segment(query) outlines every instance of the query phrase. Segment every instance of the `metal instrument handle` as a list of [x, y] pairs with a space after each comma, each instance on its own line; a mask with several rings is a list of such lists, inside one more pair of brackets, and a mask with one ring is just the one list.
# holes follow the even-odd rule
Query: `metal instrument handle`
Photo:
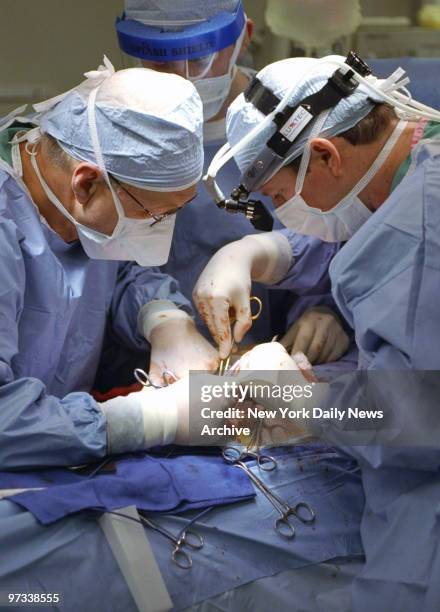
[[152, 381], [150, 376], [143, 370], [137, 367], [134, 371], [134, 376], [135, 378], [142, 386], [147, 387], [151, 387], [157, 389], [163, 388], [159, 385], [157, 385]]
[[256, 453], [257, 459], [257, 464], [260, 470], [267, 472], [274, 471], [277, 467], [277, 462], [275, 458], [269, 455], [264, 454]]
[[187, 570], [191, 569], [192, 565], [192, 560], [191, 556], [178, 545], [177, 544], [172, 553], [171, 557], [173, 561], [178, 567], [182, 569]]
[[302, 523], [307, 524], [311, 524], [315, 521], [316, 517], [316, 512], [307, 502], [301, 501], [296, 504], [293, 508], [293, 513]]
[[287, 515], [283, 515], [275, 521], [274, 528], [277, 533], [286, 539], [293, 539], [295, 536], [295, 529], [293, 525], [289, 521]]
[[194, 550], [201, 550], [204, 545], [204, 540], [202, 536], [196, 532], [190, 529], [184, 531], [181, 536], [179, 540], [179, 546], [185, 545], [189, 547]]

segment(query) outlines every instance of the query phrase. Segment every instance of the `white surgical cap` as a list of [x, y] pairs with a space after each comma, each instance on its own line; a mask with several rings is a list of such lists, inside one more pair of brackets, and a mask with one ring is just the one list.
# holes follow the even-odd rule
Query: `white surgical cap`
[[[293, 86], [297, 85], [287, 103], [294, 107], [308, 96], [320, 90], [338, 67], [324, 61], [336, 58], [343, 62], [346, 58], [339, 56], [329, 56], [320, 60], [312, 58], [291, 58], [270, 64], [258, 73], [259, 80], [281, 99]], [[374, 105], [373, 101], [378, 102], [383, 101], [379, 96], [375, 97], [366, 87], [360, 84], [353, 94], [341, 100], [330, 112], [320, 134], [326, 137], [335, 136], [353, 127], [371, 111]], [[227, 137], [231, 146], [237, 144], [254, 128], [262, 122], [265, 117], [252, 103], [246, 101], [242, 93], [231, 105], [227, 114]], [[275, 124], [271, 122], [242, 148], [234, 156], [240, 170], [244, 172], [277, 129]], [[286, 159], [286, 164], [302, 154], [314, 123], [313, 121], [295, 142]]]
[[206, 20], [222, 12], [227, 12], [234, 13], [239, 5], [240, 0], [125, 0], [125, 12], [126, 18], [135, 20], [152, 25], [165, 24], [169, 22], [176, 24], [180, 22], [180, 25], [189, 25]]
[[44, 109], [38, 120], [41, 131], [54, 137], [65, 151], [75, 159], [97, 163], [91, 138], [87, 104], [91, 91], [98, 85], [95, 107], [96, 127], [105, 165], [108, 173], [123, 181], [145, 189], [156, 191], [172, 191], [185, 189], [199, 181], [203, 168], [202, 125], [203, 117], [201, 100], [194, 86], [188, 81], [178, 76], [141, 68], [134, 68], [112, 73], [101, 68], [85, 75], [93, 75], [76, 88], [70, 91], [55, 104], [48, 102], [48, 110]]

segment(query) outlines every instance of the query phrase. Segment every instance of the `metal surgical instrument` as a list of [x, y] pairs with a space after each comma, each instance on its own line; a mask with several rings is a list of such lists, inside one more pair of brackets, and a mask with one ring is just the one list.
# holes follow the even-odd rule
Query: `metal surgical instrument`
[[163, 385], [159, 385], [153, 382], [150, 375], [140, 368], [136, 368], [134, 371], [134, 377], [142, 386], [147, 387], [151, 387], [156, 389], [160, 389], [171, 384], [172, 384], [178, 380], [176, 375], [172, 371], [167, 369], [162, 372]]
[[193, 550], [199, 550], [203, 548], [204, 542], [203, 537], [194, 531], [186, 529], [175, 535], [146, 516], [139, 511], [139, 515], [142, 523], [163, 536], [173, 543], [174, 547], [171, 556], [172, 561], [181, 569], [190, 569], [192, 566], [192, 556], [182, 548], [185, 546]]
[[176, 382], [177, 382], [178, 379], [174, 372], [168, 369], [165, 369], [162, 373], [162, 377], [164, 381], [166, 386], [168, 386]]
[[302, 501], [293, 506], [290, 505], [276, 494], [261, 480], [253, 473], [245, 463], [240, 461], [234, 464], [246, 473], [257, 488], [266, 498], [280, 515], [276, 520], [274, 524], [274, 530], [281, 536], [286, 539], [292, 539], [295, 535], [295, 528], [289, 520], [289, 516], [294, 516], [300, 521], [305, 524], [312, 524], [315, 520], [316, 514], [312, 507], [306, 502]]
[[255, 459], [258, 466], [262, 471], [272, 471], [277, 468], [277, 462], [274, 457], [264, 453], [261, 453], [260, 446], [261, 431], [263, 426], [263, 421], [260, 421], [257, 426], [254, 433], [251, 437], [248, 444], [242, 448], [230, 445], [224, 447], [222, 451], [223, 459], [229, 463], [235, 464], [243, 461], [248, 457]]
[[[251, 296], [249, 300], [251, 305], [254, 301], [258, 307], [257, 311], [253, 315], [251, 312], [251, 320], [253, 321], [257, 320], [260, 316], [263, 309], [263, 304], [260, 298], [256, 296]], [[220, 360], [220, 364], [218, 370], [218, 375], [223, 376], [229, 369], [230, 361], [232, 350], [231, 348], [231, 352], [226, 359]], [[235, 315], [230, 315], [229, 320], [231, 324], [236, 321]]]
[[225, 446], [222, 451], [222, 455], [225, 461], [235, 464], [242, 462], [247, 458], [251, 458], [255, 459], [258, 466], [262, 471], [272, 471], [277, 468], [277, 463], [274, 457], [261, 453], [259, 449], [256, 452], [252, 451], [247, 447], [242, 449], [238, 447], [230, 446]]

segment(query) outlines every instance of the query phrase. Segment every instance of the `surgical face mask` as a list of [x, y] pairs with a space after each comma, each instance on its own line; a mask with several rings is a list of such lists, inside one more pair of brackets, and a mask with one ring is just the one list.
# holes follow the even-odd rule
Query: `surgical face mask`
[[221, 76], [196, 79], [191, 79], [199, 94], [203, 104], [203, 111], [204, 121], [208, 121], [217, 115], [226, 101], [230, 92], [231, 86], [237, 72], [236, 62], [241, 49], [242, 44], [246, 30], [246, 25], [235, 43], [234, 50], [230, 59], [228, 72]]
[[354, 234], [370, 217], [372, 213], [362, 202], [358, 196], [372, 180], [384, 163], [407, 124], [400, 120], [385, 145], [370, 168], [346, 196], [329, 211], [325, 211], [309, 206], [301, 196], [302, 189], [310, 155], [309, 142], [304, 153], [296, 181], [295, 195], [283, 205], [275, 210], [275, 214], [286, 227], [300, 233], [317, 237], [326, 242], [348, 241]]
[[[31, 162], [34, 170], [47, 197], [65, 217], [74, 224], [80, 241], [87, 255], [92, 259], [121, 260], [135, 261], [141, 266], [153, 266], [166, 264], [169, 255], [175, 223], [175, 215], [170, 215], [158, 223], [151, 219], [140, 220], [132, 219], [120, 214], [116, 227], [110, 236], [93, 229], [78, 222], [66, 209], [43, 178], [37, 163], [35, 150], [27, 149], [31, 156]], [[113, 197], [117, 197], [113, 189]], [[121, 209], [123, 205], [119, 202]]]
[[217, 115], [228, 97], [232, 83], [237, 71], [236, 67], [234, 66], [232, 71], [228, 71], [227, 74], [217, 77], [206, 78], [199, 80], [193, 82], [199, 94], [203, 104], [203, 112], [204, 120], [208, 121]]
[[330, 211], [325, 212], [308, 206], [300, 194], [290, 199], [282, 206], [275, 210], [275, 214], [286, 227], [299, 233], [316, 237], [327, 242], [333, 242], [346, 241], [368, 220], [372, 213], [357, 196], [340, 201], [336, 207]]

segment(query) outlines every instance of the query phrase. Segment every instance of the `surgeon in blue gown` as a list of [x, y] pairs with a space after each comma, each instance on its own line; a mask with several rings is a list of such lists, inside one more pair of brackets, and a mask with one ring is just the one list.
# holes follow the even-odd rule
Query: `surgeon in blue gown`
[[[329, 386], [323, 383], [321, 401], [328, 407], [364, 406], [385, 411], [384, 427], [369, 426], [362, 432], [347, 418], [328, 418], [322, 423], [301, 425], [350, 453], [359, 462], [366, 499], [361, 531], [367, 562], [353, 583], [351, 609], [357, 611], [377, 610], [428, 611], [440, 609], [438, 573], [440, 553], [439, 539], [440, 460], [438, 399], [440, 391], [440, 353], [437, 340], [440, 333], [440, 318], [437, 305], [440, 286], [440, 174], [440, 113], [398, 94], [404, 74], [398, 72], [385, 80], [370, 79], [319, 117], [297, 138], [283, 166], [262, 188], [263, 193], [285, 193], [285, 199], [275, 211], [289, 228], [332, 241], [347, 241], [330, 266], [333, 295], [342, 314], [354, 332], [359, 353], [359, 371], [336, 378]], [[289, 104], [293, 106], [320, 90], [344, 59], [331, 57], [320, 61], [297, 57], [272, 64], [259, 73], [261, 82], [279, 97], [290, 91]], [[228, 137], [232, 144], [239, 142], [245, 132], [262, 122], [264, 115], [242, 99], [235, 102], [228, 115]], [[243, 171], [276, 129], [269, 125], [237, 153], [237, 160]], [[295, 275], [295, 263], [279, 285], [288, 287]], [[210, 279], [209, 264], [198, 283], [202, 290]], [[236, 252], [245, 247], [244, 239], [235, 245]], [[284, 257], [279, 238], [278, 259]], [[200, 291], [200, 301], [206, 300], [207, 291]], [[208, 297], [215, 298], [215, 282]], [[225, 294], [224, 279], [219, 290]]]
[[[31, 123], [9, 117], [0, 133], [0, 286], [0, 469], [11, 469], [56, 465], [73, 465], [99, 459], [110, 452], [130, 451], [172, 441], [178, 433], [176, 405], [169, 396], [170, 411], [160, 410], [166, 401], [158, 389], [147, 403], [144, 392], [131, 394], [123, 406], [96, 402], [90, 394], [96, 371], [106, 322], [129, 348], [147, 351], [147, 334], [152, 343], [159, 320], [149, 321], [147, 332], [144, 322], [158, 286], [149, 266], [163, 263], [168, 258], [176, 212], [195, 195], [203, 164], [202, 131], [202, 105], [194, 87], [183, 78], [135, 68], [116, 73], [106, 58], [103, 66], [86, 74], [86, 80], [68, 93], [36, 106]], [[189, 355], [194, 347], [201, 367], [216, 368], [216, 350], [198, 333], [190, 316], [182, 309], [175, 321], [174, 346]], [[164, 392], [178, 395], [179, 384]], [[155, 440], [146, 440], [154, 429]]]
[[[200, 94], [204, 109], [204, 136], [205, 170], [209, 165], [214, 155], [225, 142], [225, 117], [228, 106], [249, 84], [253, 71], [236, 65], [240, 53], [247, 49], [252, 35], [253, 23], [244, 13], [241, 0], [179, 2], [168, 0], [159, 3], [154, 0], [126, 0], [124, 17], [116, 21], [116, 28], [120, 47], [127, 54], [147, 67], [157, 70], [176, 73], [192, 81]], [[240, 340], [247, 346], [270, 340], [276, 334], [284, 334], [286, 327], [294, 324], [306, 334], [313, 334], [315, 342], [308, 356], [312, 362], [324, 362], [330, 355], [333, 360], [339, 359], [348, 347], [347, 329], [343, 327], [334, 307], [328, 274], [328, 265], [340, 246], [297, 235], [295, 253], [297, 261], [296, 279], [287, 290], [269, 291], [267, 285], [254, 281], [251, 293], [263, 301], [263, 309], [259, 318]], [[204, 186], [200, 182], [197, 197], [177, 218], [173, 243], [168, 262], [162, 268], [166, 285], [177, 282], [183, 299], [191, 300], [193, 289], [200, 274], [210, 259], [221, 247], [248, 234], [259, 234], [243, 215], [230, 215], [216, 207]], [[222, 173], [220, 180], [223, 191], [228, 194], [237, 184], [240, 175], [233, 161]], [[333, 354], [315, 349], [327, 332], [336, 340]], [[210, 338], [210, 332], [202, 317], [196, 312], [196, 324], [206, 338]], [[162, 358], [160, 350], [154, 350], [152, 356], [153, 364]], [[168, 309], [173, 299], [171, 295], [161, 303]], [[210, 52], [196, 52], [203, 43]], [[275, 227], [282, 228], [282, 224], [275, 218]], [[266, 204], [273, 210], [271, 201], [266, 198]]]

